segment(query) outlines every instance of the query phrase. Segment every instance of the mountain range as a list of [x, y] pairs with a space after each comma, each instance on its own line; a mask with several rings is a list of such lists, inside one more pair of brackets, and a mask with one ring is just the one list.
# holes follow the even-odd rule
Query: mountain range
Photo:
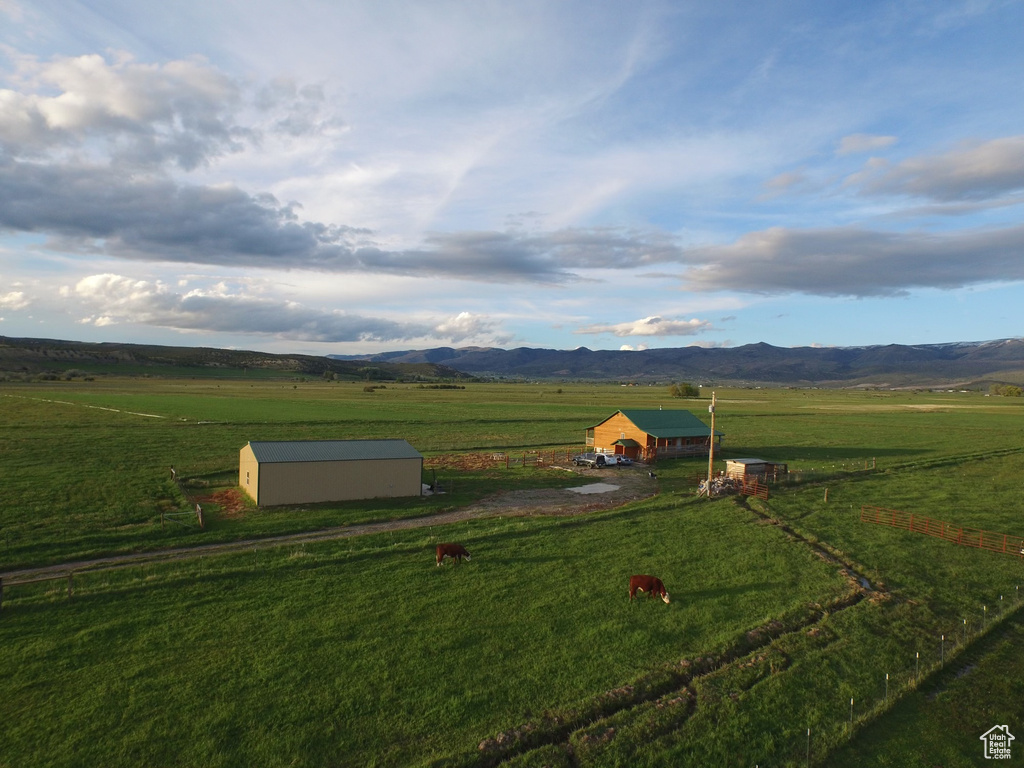
[[675, 383], [784, 386], [910, 388], [914, 387], [987, 388], [993, 384], [1024, 384], [1024, 338], [922, 345], [882, 345], [851, 347], [777, 347], [764, 343], [725, 348], [684, 347], [625, 351], [573, 349], [442, 347], [364, 355], [326, 355], [281, 354], [213, 348], [107, 343], [0, 337], [0, 378], [68, 376], [71, 372], [112, 375], [222, 376], [243, 375], [284, 376], [326, 376], [340, 379], [429, 381], [473, 378], [510, 380], [605, 381], [624, 383]]
[[1009, 338], [994, 341], [915, 345], [881, 345], [850, 347], [777, 347], [764, 343], [727, 348], [686, 347], [623, 351], [591, 350], [583, 347], [572, 350], [525, 348], [508, 349], [473, 347], [399, 351], [360, 356], [330, 356], [340, 359], [370, 363], [428, 363], [444, 366], [477, 377], [515, 379], [605, 380], [647, 382], [727, 383], [753, 385], [914, 387], [918, 386], [980, 387], [993, 383], [1021, 383], [1024, 379], [1024, 338]]

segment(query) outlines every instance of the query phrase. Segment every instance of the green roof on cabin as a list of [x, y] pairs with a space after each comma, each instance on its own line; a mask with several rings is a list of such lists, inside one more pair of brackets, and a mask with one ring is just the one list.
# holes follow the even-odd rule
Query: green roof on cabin
[[[691, 412], [686, 410], [638, 409], [617, 410], [642, 432], [657, 438], [692, 437], [707, 437], [710, 433], [710, 427], [705, 424]], [[616, 414], [613, 415], [588, 429], [601, 425]], [[722, 437], [724, 433], [716, 429], [714, 435]]]

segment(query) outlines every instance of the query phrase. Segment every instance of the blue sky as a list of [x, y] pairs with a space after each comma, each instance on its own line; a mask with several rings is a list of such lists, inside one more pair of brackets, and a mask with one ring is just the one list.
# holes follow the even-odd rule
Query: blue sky
[[317, 2], [0, 0], [0, 335], [346, 354], [439, 346], [640, 348], [768, 343], [780, 346], [944, 343], [1020, 336], [1024, 281], [1024, 2], [701, 2]]

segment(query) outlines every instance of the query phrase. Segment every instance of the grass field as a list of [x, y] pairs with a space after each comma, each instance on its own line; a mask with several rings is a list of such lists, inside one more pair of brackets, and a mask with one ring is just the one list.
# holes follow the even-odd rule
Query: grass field
[[[859, 521], [860, 505], [877, 505], [1015, 535], [1024, 533], [1019, 491], [1024, 461], [1024, 410], [1012, 400], [964, 393], [719, 390], [716, 427], [725, 432], [724, 456], [784, 460], [803, 480], [775, 488], [768, 502], [695, 499], [691, 477], [706, 470], [706, 460], [665, 461], [658, 466], [659, 495], [617, 510], [573, 518], [498, 518], [78, 575], [70, 601], [63, 581], [8, 587], [0, 614], [0, 766], [51, 765], [298, 766], [674, 765], [920, 765], [922, 756], [947, 755], [948, 765], [980, 763], [980, 734], [996, 723], [1024, 724], [1017, 670], [1024, 645], [1018, 613], [1022, 561]], [[585, 429], [622, 407], [688, 407], [703, 418], [708, 401], [675, 401], [657, 387], [469, 383], [465, 390], [430, 390], [399, 383], [366, 393], [360, 384], [317, 381], [108, 379], [0, 386], [0, 572], [96, 556], [238, 540], [421, 515], [461, 506], [506, 488], [568, 486], [579, 477], [532, 468], [449, 471], [456, 492], [446, 496], [208, 514], [207, 530], [160, 524], [160, 513], [188, 506], [170, 478], [170, 465], [195, 488], [235, 484], [239, 449], [249, 440], [404, 437], [425, 455], [464, 451], [513, 451], [579, 445]], [[670, 588], [672, 603], [626, 601], [628, 575], [657, 572]], [[440, 540], [461, 540], [474, 554], [470, 563], [436, 569], [431, 548]], [[972, 713], [956, 729], [940, 726], [959, 711]], [[906, 734], [924, 734], [928, 751], [907, 744]]]

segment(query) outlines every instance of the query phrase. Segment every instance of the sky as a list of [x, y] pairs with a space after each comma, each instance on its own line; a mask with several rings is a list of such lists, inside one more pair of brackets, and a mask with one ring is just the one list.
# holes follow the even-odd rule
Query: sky
[[637, 349], [690, 346], [848, 346], [979, 341], [1024, 336], [1024, 0], [698, 2], [694, 0], [430, 0], [174, 0], [0, 0], [0, 336], [252, 349], [278, 353], [353, 354], [447, 346]]

